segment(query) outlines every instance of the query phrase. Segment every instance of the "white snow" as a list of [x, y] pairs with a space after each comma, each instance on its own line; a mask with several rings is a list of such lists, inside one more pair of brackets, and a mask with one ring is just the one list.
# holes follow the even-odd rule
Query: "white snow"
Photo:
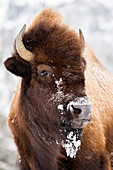
[[[61, 87], [63, 80], [62, 82], [62, 78], [58, 79], [60, 80], [55, 80], [55, 84], [57, 85], [57, 92], [52, 94], [52, 97], [49, 99], [53, 101], [54, 99], [54, 103], [56, 101], [60, 103], [61, 102], [63, 97], [64, 97], [64, 94], [62, 90], [62, 85]], [[60, 107], [62, 106], [57, 106]]]
[[18, 158], [19, 160], [19, 164], [21, 161], [21, 156], [19, 156]]
[[55, 81], [55, 82], [57, 86], [58, 89], [59, 87], [60, 86], [62, 82], [62, 78], [60, 78], [60, 79]]
[[63, 111], [64, 109], [63, 110], [63, 106], [64, 105], [60, 104], [58, 105], [58, 109]]
[[56, 140], [56, 144], [59, 145], [61, 144]]
[[11, 122], [14, 123], [14, 119], [13, 118]]
[[67, 136], [67, 138], [65, 142], [63, 140], [62, 142], [62, 146], [65, 148], [67, 156], [71, 156], [69, 157], [74, 158], [76, 157], [76, 154], [79, 148], [80, 148], [81, 142], [80, 140], [76, 141], [77, 135], [76, 137], [76, 133], [74, 136], [73, 131], [71, 131]]
[[72, 108], [72, 110], [74, 109], [70, 106], [73, 105], [73, 106], [76, 105], [87, 105], [91, 104], [91, 103], [88, 98], [87, 96], [82, 96], [84, 97], [78, 97], [73, 100], [75, 101], [70, 101], [67, 107], [67, 109], [70, 108]]

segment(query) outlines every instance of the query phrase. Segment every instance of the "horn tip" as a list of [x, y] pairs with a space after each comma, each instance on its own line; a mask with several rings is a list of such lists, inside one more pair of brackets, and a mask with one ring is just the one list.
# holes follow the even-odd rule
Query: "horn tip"
[[82, 32], [80, 28], [79, 29], [79, 34]]
[[79, 27], [79, 35], [82, 40], [85, 41], [84, 36], [81, 29]]
[[24, 33], [26, 29], [26, 25], [25, 23], [20, 32], [20, 33]]
[[83, 37], [83, 34], [81, 29], [79, 27], [79, 35]]

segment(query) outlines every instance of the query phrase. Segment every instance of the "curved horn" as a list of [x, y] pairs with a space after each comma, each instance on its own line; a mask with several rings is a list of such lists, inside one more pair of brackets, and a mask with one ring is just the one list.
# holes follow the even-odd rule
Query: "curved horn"
[[85, 47], [85, 40], [82, 32], [80, 28], [79, 31], [79, 36], [83, 47], [83, 51]]
[[16, 47], [17, 51], [21, 58], [27, 61], [29, 61], [33, 60], [33, 54], [25, 48], [24, 44], [23, 43], [23, 36], [25, 32], [26, 28], [26, 24], [25, 24], [18, 35], [17, 34], [16, 41]]

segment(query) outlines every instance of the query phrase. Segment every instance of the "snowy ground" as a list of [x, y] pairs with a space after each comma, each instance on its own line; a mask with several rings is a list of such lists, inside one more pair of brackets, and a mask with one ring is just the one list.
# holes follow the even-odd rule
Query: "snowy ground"
[[19, 79], [9, 73], [4, 69], [3, 63], [6, 58], [10, 57], [13, 47], [13, 42], [15, 37], [25, 23], [28, 24], [32, 18], [37, 12], [41, 11], [44, 7], [49, 6], [53, 7], [58, 10], [62, 13], [66, 21], [71, 27], [77, 31], [81, 28], [84, 34], [86, 40], [90, 45], [95, 52], [99, 59], [102, 63], [109, 71], [113, 73], [113, 51], [112, 53], [113, 47], [113, 0], [95, 0], [94, 2], [90, 0], [31, 0], [4, 0], [0, 2], [0, 40], [1, 38], [0, 45], [0, 67], [1, 71], [0, 78], [0, 96], [1, 100], [0, 105], [0, 170], [16, 170], [15, 166], [17, 155], [16, 148], [13, 141], [9, 130], [6, 123], [6, 118], [8, 114], [9, 110], [10, 103], [12, 95], [18, 81]]

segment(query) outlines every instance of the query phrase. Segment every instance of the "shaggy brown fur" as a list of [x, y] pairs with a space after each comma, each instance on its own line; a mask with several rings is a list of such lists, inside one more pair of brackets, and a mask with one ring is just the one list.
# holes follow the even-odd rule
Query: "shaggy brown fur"
[[[62, 22], [61, 17], [58, 13], [50, 9], [45, 9], [34, 19], [24, 36], [23, 40], [25, 47], [35, 55], [34, 59], [30, 64], [19, 57], [15, 47], [15, 50], [11, 58], [6, 60], [5, 65], [8, 70], [17, 75], [22, 77], [15, 93], [12, 101], [10, 113], [8, 117], [8, 123], [15, 140], [21, 160], [20, 165], [21, 170], [35, 170], [39, 169], [44, 170], [54, 170], [58, 169], [71, 170], [111, 170], [109, 155], [113, 150], [113, 135], [112, 131], [113, 127], [113, 115], [112, 117], [113, 109], [113, 78], [111, 74], [107, 72], [99, 62], [86, 43], [84, 54], [83, 56], [83, 49], [81, 41], [76, 32], [70, 29]], [[81, 148], [77, 153], [76, 158], [67, 157], [65, 151], [56, 141], [59, 143], [64, 139], [65, 141], [65, 136], [63, 132], [61, 133], [63, 126], [61, 119], [61, 114], [59, 114], [58, 105], [62, 103], [65, 107], [68, 102], [79, 96], [85, 96], [85, 81], [86, 83], [86, 92], [92, 104], [92, 111], [93, 121], [84, 128]], [[62, 90], [64, 95], [59, 97], [58, 92], [58, 88], [54, 81], [61, 79], [62, 77], [63, 84], [60, 85], [60, 90]], [[46, 76], [41, 76], [42, 71], [46, 70], [49, 74]], [[85, 76], [84, 80], [84, 72], [86, 66]], [[87, 67], [86, 64], [85, 59], [87, 63]]]

